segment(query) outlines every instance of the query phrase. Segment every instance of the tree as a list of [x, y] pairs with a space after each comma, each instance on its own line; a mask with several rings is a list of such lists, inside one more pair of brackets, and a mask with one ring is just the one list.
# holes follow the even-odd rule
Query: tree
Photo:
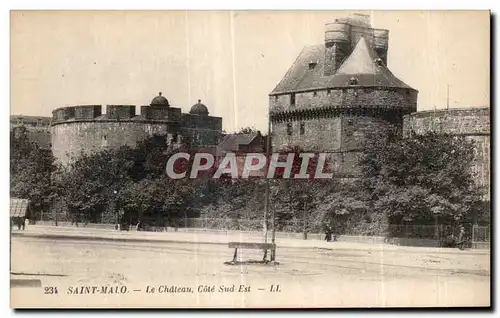
[[29, 141], [25, 127], [20, 127], [15, 133], [11, 133], [10, 162], [10, 192], [11, 196], [28, 199], [30, 202], [30, 209], [33, 213], [38, 214], [49, 206], [52, 198], [53, 188], [51, 181], [51, 175], [56, 168], [54, 164], [54, 159], [50, 149], [40, 148], [36, 143]]
[[241, 128], [234, 133], [235, 134], [255, 134], [259, 131], [253, 126], [251, 127], [245, 127]]
[[315, 223], [324, 227], [328, 226], [337, 234], [345, 234], [350, 232], [358, 234], [368, 235], [374, 233], [369, 233], [364, 231], [356, 232], [357, 226], [371, 220], [368, 213], [368, 203], [364, 194], [360, 188], [359, 181], [346, 182], [342, 182], [334, 180], [328, 180], [331, 182], [316, 182], [315, 188], [315, 201], [316, 211], [314, 219]]
[[[120, 200], [121, 193], [125, 185], [132, 180], [132, 172], [135, 167], [135, 163], [133, 155], [131, 155], [132, 149], [128, 147], [124, 147], [118, 150], [111, 150], [107, 149], [100, 152], [89, 154], [81, 154], [78, 159], [70, 164], [68, 168], [58, 172], [59, 177], [57, 181], [61, 201], [65, 202], [68, 208], [72, 218], [79, 219], [83, 217], [85, 221], [112, 223], [116, 222], [116, 216], [117, 210]], [[104, 220], [100, 219], [101, 214], [109, 218]], [[100, 213], [106, 209], [109, 213]]]
[[389, 130], [376, 132], [370, 135], [365, 146], [366, 152], [361, 162], [363, 169], [363, 187], [371, 201], [371, 207], [376, 215], [385, 216], [389, 223], [434, 224], [438, 219], [440, 223], [451, 224], [465, 221], [469, 217], [477, 213], [477, 208], [481, 200], [481, 189], [475, 184], [471, 168], [474, 156], [474, 144], [463, 137], [430, 132], [423, 135], [414, 135], [409, 138], [403, 138], [394, 128]]
[[[82, 215], [85, 220], [92, 222], [114, 223], [120, 218], [127, 222], [139, 219], [164, 226], [167, 219], [171, 223], [180, 218], [190, 217], [194, 209], [213, 199], [207, 193], [208, 179], [203, 177], [195, 179], [186, 178], [174, 180], [167, 177], [165, 169], [169, 157], [179, 151], [187, 151], [183, 148], [173, 149], [169, 148], [165, 138], [161, 136], [154, 136], [139, 143], [134, 147], [122, 147], [118, 149], [104, 149], [99, 152], [82, 154], [66, 169], [61, 169], [57, 181], [59, 200], [65, 202], [72, 217], [79, 219]], [[191, 167], [193, 158], [188, 162], [182, 162], [182, 168]], [[123, 215], [117, 215], [119, 211], [124, 211]]]
[[[332, 215], [339, 212], [332, 207], [333, 201], [336, 197], [332, 196], [338, 189], [338, 182], [334, 179], [318, 179], [316, 175], [319, 158], [318, 154], [309, 159], [306, 172], [309, 178], [301, 179], [296, 179], [293, 177], [301, 172], [302, 165], [304, 158], [300, 158], [300, 154], [304, 152], [300, 147], [284, 148], [280, 153], [284, 160], [288, 154], [293, 153], [294, 157], [290, 179], [283, 177], [284, 169], [277, 169], [271, 188], [272, 195], [271, 199], [275, 210], [276, 220], [276, 224], [279, 229], [285, 228], [292, 231], [302, 231], [306, 233], [310, 231], [320, 231], [324, 224], [328, 222]], [[329, 160], [327, 159], [323, 168], [324, 172], [330, 172], [327, 167], [331, 166]]]

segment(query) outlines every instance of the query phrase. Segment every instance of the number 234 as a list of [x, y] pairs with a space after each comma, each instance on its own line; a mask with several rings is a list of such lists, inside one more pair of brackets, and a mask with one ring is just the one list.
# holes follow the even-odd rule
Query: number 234
[[58, 294], [58, 292], [57, 287], [44, 287], [44, 294]]

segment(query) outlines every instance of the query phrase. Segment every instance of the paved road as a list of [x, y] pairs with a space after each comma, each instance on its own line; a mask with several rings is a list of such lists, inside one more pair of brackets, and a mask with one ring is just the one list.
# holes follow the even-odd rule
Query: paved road
[[[437, 249], [402, 248], [385, 245], [315, 242], [324, 246], [282, 245], [278, 251], [279, 266], [247, 265], [230, 266], [222, 264], [232, 258], [232, 251], [224, 244], [199, 244], [196, 240], [209, 241], [209, 236], [185, 236], [193, 240], [188, 243], [171, 243], [157, 238], [167, 233], [115, 233], [97, 230], [77, 230], [81, 234], [99, 233], [103, 236], [157, 237], [148, 241], [135, 240], [121, 241], [103, 240], [87, 241], [75, 238], [42, 238], [40, 229], [26, 230], [23, 236], [12, 236], [12, 279], [41, 279], [42, 288], [11, 288], [13, 304], [19, 307], [30, 305], [64, 307], [136, 307], [140, 306], [157, 307], [344, 307], [371, 306], [439, 306], [490, 305], [490, 255], [484, 252]], [[71, 286], [73, 291], [82, 286], [108, 286], [127, 287], [127, 294], [68, 294]], [[161, 286], [178, 287], [186, 293], [157, 293]], [[243, 251], [242, 259], [259, 259], [261, 255], [253, 251]], [[43, 294], [44, 287], [58, 287], [58, 295]], [[212, 243], [224, 243], [228, 238], [211, 238]], [[280, 285], [280, 292], [270, 292], [271, 285]], [[207, 289], [215, 287], [215, 292], [199, 292], [198, 288]], [[148, 286], [157, 290], [154, 294], [146, 293]], [[74, 230], [58, 229], [59, 233], [67, 232], [75, 234]], [[250, 287], [248, 292], [237, 292], [241, 285], [242, 290]]]

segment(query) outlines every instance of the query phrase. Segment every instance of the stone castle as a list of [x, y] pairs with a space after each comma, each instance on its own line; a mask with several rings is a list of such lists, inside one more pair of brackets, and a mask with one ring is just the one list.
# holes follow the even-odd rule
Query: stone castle
[[149, 106], [141, 106], [140, 115], [136, 115], [135, 106], [127, 105], [106, 105], [106, 114], [102, 114], [102, 107], [98, 105], [76, 106], [59, 108], [54, 110], [51, 126], [51, 138], [53, 154], [63, 165], [67, 164], [78, 157], [82, 153], [90, 153], [105, 148], [117, 149], [121, 146], [134, 146], [138, 142], [154, 135], [162, 135], [167, 137], [168, 142], [177, 143], [193, 143], [200, 146], [217, 144], [221, 136], [222, 130], [222, 117], [209, 116], [208, 108], [198, 100], [197, 104], [193, 105], [189, 113], [182, 113], [180, 108], [170, 106], [169, 101], [160, 93], [151, 102]]
[[269, 94], [270, 114], [272, 129], [272, 149], [277, 150], [288, 147], [299, 147], [306, 151], [324, 151], [330, 154], [329, 161], [333, 163], [333, 172], [340, 177], [355, 177], [360, 174], [357, 164], [366, 132], [376, 130], [387, 125], [403, 125], [403, 116], [416, 111], [418, 91], [412, 88], [394, 76], [387, 67], [388, 30], [372, 28], [366, 16], [358, 16], [354, 18], [337, 19], [333, 22], [325, 25], [325, 43], [304, 48], [294, 63], [274, 90]]
[[[476, 158], [474, 168], [477, 182], [486, 187], [489, 195], [490, 179], [490, 115], [489, 108], [452, 109], [417, 112], [417, 91], [395, 77], [387, 67], [387, 54], [389, 45], [389, 30], [372, 28], [366, 16], [358, 15], [350, 18], [339, 19], [325, 25], [325, 43], [304, 48], [296, 60], [273, 91], [269, 95], [272, 151], [298, 146], [305, 151], [317, 151], [328, 152], [336, 176], [347, 178], [359, 176], [358, 160], [366, 133], [390, 125], [402, 126], [404, 134], [423, 133], [428, 130], [464, 135], [476, 142]], [[148, 106], [141, 106], [140, 115], [136, 115], [135, 106], [121, 105], [106, 105], [106, 114], [102, 114], [102, 107], [98, 105], [62, 107], [54, 110], [52, 118], [25, 116], [11, 116], [11, 130], [25, 125], [33, 140], [51, 146], [54, 155], [61, 163], [67, 164], [83, 152], [89, 153], [104, 148], [117, 148], [123, 145], [133, 146], [139, 141], [156, 134], [167, 136], [170, 142], [195, 142], [200, 146], [224, 146], [226, 139], [222, 139], [222, 118], [210, 116], [207, 107], [198, 101], [187, 114], [169, 104], [168, 100], [160, 93]]]

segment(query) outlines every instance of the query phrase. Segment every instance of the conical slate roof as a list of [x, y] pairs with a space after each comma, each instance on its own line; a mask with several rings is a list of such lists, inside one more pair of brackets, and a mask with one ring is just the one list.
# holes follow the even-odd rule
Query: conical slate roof
[[338, 86], [342, 86], [341, 81], [343, 80], [348, 82], [352, 77], [358, 81], [356, 85], [363, 86], [391, 87], [406, 88], [412, 88], [394, 76], [387, 67], [372, 49], [368, 45], [364, 37], [361, 37], [356, 46], [350, 55], [341, 65], [328, 85]]
[[[394, 76], [378, 57], [375, 51], [369, 46], [364, 37], [361, 37], [351, 54], [341, 65], [334, 75], [330, 76], [324, 76], [325, 54], [325, 45], [318, 45], [307, 47], [302, 51], [297, 59], [281, 81], [271, 93], [271, 95], [317, 89], [346, 87], [351, 86], [350, 80], [355, 77], [357, 86], [370, 87], [404, 88], [413, 89], [395, 76]], [[316, 64], [312, 69], [308, 66], [313, 60]]]
[[375, 52], [369, 49], [369, 48], [364, 37], [361, 37], [356, 46], [348, 58], [343, 62], [339, 68], [336, 73], [337, 75], [344, 74], [376, 74], [381, 67], [374, 62], [377, 58]]

